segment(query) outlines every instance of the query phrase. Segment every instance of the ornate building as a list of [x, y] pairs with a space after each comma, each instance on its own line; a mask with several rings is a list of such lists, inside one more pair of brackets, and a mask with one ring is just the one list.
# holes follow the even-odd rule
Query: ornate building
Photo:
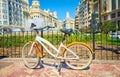
[[30, 18], [35, 18], [33, 17], [41, 18], [42, 17], [45, 21], [46, 25], [49, 25], [51, 23], [56, 26], [57, 26], [57, 30], [58, 29], [62, 27], [62, 21], [58, 20], [57, 17], [57, 12], [52, 12], [54, 13], [50, 12], [49, 8], [48, 10], [42, 10], [40, 7], [40, 5], [39, 0], [33, 0], [32, 2], [32, 6], [30, 6], [30, 10], [29, 15], [30, 13]]
[[66, 13], [66, 18], [64, 22], [64, 27], [66, 28], [70, 28], [74, 29], [75, 25], [74, 19], [70, 17], [69, 12]]
[[101, 19], [100, 21], [102, 22], [102, 23], [106, 21], [110, 21], [116, 24], [117, 29], [120, 31], [120, 0], [100, 0], [100, 5], [103, 5], [100, 7], [101, 13], [100, 12], [101, 17], [100, 15]]
[[0, 26], [5, 27], [13, 27], [11, 26], [16, 27], [21, 27], [25, 26], [27, 21], [26, 20], [28, 19], [29, 15], [29, 4], [28, 0], [0, 0]]

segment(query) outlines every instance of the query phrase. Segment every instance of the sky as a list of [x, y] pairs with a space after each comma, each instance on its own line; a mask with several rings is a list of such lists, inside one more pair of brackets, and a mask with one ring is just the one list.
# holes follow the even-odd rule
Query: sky
[[[52, 12], [56, 11], [57, 13], [57, 18], [61, 20], [64, 20], [66, 17], [66, 12], [69, 12], [71, 18], [75, 18], [75, 16], [76, 8], [81, 0], [39, 0], [40, 4], [40, 8], [44, 10], [44, 9], [48, 10], [46, 9], [50, 9], [51, 13]], [[31, 7], [32, 1], [32, 0], [29, 0], [30, 5]]]

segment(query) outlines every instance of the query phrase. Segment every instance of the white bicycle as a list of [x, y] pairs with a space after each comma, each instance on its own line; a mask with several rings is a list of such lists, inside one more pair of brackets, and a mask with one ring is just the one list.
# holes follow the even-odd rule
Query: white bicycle
[[[41, 61], [40, 62], [41, 58], [43, 58], [44, 57], [42, 52], [40, 47], [42, 46], [46, 52], [50, 54], [53, 58], [54, 56], [54, 59], [61, 60], [65, 60], [63, 61], [67, 64], [66, 65], [73, 69], [84, 69], [88, 67], [91, 63], [93, 58], [93, 53], [94, 53], [92, 49], [87, 44], [80, 42], [73, 42], [67, 45], [68, 46], [64, 45], [63, 41], [64, 42], [68, 34], [69, 35], [74, 31], [71, 29], [61, 29], [61, 30], [64, 34], [64, 38], [63, 36], [62, 41], [59, 47], [57, 48], [48, 41], [43, 38], [40, 36], [36, 35], [35, 41], [31, 41], [26, 43], [23, 47], [22, 52], [22, 57], [24, 61], [25, 66], [29, 67], [30, 68], [36, 68], [39, 64]], [[57, 54], [55, 54], [49, 50], [50, 49], [45, 46], [47, 45], [53, 49]], [[46, 26], [46, 27], [39, 29], [35, 29], [38, 30], [42, 30], [46, 28], [51, 28], [50, 26]]]

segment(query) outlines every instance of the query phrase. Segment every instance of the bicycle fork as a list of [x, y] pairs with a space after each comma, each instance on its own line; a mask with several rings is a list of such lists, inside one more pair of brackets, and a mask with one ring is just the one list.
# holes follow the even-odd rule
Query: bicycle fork
[[36, 42], [31, 42], [31, 41], [29, 42], [33, 44], [32, 45], [30, 49], [30, 52], [28, 54], [29, 56], [32, 52], [33, 47], [35, 47], [36, 51], [37, 49], [38, 55], [41, 59], [43, 56], [41, 50], [39, 46]]

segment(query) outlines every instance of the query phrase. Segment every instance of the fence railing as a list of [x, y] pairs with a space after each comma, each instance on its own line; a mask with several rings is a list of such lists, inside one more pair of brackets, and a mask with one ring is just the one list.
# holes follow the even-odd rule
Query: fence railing
[[[90, 45], [93, 49], [95, 53], [94, 57], [96, 58], [94, 59], [103, 60], [120, 60], [120, 39], [119, 37], [117, 38], [113, 35], [101, 33], [84, 33], [79, 34], [75, 32], [71, 35], [71, 36], [67, 38], [66, 44], [71, 42], [74, 41], [79, 41], [84, 42]], [[29, 31], [25, 31], [21, 32], [16, 32], [5, 34], [4, 32], [1, 36], [0, 34], [0, 57], [5, 57], [16, 58], [20, 58], [22, 53], [22, 48], [25, 43], [31, 40], [34, 40], [36, 35], [35, 32]], [[43, 33], [39, 32], [39, 35], [48, 40], [57, 47], [60, 43], [61, 41], [61, 37], [64, 35], [59, 31], [44, 31]], [[94, 42], [93, 39], [93, 35], [94, 37]], [[117, 34], [116, 36], [118, 36]]]

